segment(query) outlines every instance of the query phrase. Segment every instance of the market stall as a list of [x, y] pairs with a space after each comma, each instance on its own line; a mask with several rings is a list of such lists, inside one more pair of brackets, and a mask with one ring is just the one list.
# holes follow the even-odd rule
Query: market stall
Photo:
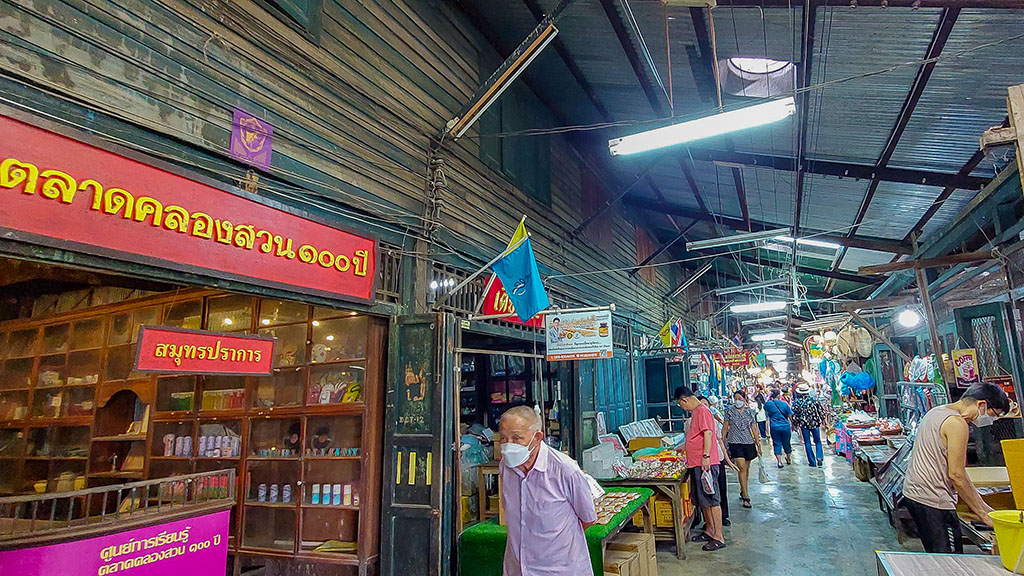
[[[635, 487], [617, 487], [608, 489], [595, 503], [599, 511], [599, 523], [589, 527], [585, 533], [595, 575], [603, 574], [606, 554], [609, 545], [623, 529], [635, 514], [640, 513], [643, 517], [642, 528], [645, 533], [650, 533], [653, 513], [651, 499], [654, 492], [651, 488]], [[492, 518], [464, 530], [459, 538], [459, 575], [464, 576], [501, 576], [502, 566], [507, 537], [507, 528], [499, 523], [497, 518]]]

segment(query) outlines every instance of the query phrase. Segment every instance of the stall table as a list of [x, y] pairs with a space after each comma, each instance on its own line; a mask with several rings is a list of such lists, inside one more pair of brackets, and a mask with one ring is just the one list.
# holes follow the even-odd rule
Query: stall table
[[[507, 528], [499, 523], [496, 518], [490, 518], [463, 531], [459, 539], [459, 576], [502, 576], [503, 560], [507, 537]], [[644, 516], [644, 530], [648, 533], [653, 532], [651, 519], [653, 512], [651, 498], [654, 492], [650, 488], [636, 487], [615, 487], [607, 492], [632, 492], [640, 494], [640, 497], [629, 503], [606, 524], [597, 524], [588, 528], [585, 533], [595, 575], [603, 575], [604, 571], [603, 561], [607, 544], [639, 510]]]
[[687, 538], [689, 525], [693, 517], [693, 513], [685, 514], [683, 502], [684, 487], [690, 477], [688, 471], [679, 478], [633, 479], [622, 479], [600, 480], [601, 484], [606, 487], [642, 487], [657, 490], [672, 501], [674, 538], [677, 558], [686, 559], [685, 545]]
[[876, 551], [878, 576], [920, 576], [940, 574], [954, 574], [966, 576], [1005, 576], [1008, 572], [1003, 567], [1001, 561], [998, 557], [983, 555], [966, 555]]

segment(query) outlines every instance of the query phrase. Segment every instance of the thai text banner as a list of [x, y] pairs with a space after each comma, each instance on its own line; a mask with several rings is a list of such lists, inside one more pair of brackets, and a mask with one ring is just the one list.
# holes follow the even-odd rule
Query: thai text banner
[[612, 314], [610, 310], [594, 312], [568, 313], [545, 313], [545, 336], [547, 351], [547, 359], [551, 361], [608, 358], [613, 357]]
[[310, 219], [168, 171], [8, 117], [0, 117], [0, 236], [13, 239], [163, 268], [229, 278], [242, 282], [344, 300], [368, 302], [373, 300], [376, 272], [377, 240], [346, 232]]
[[108, 574], [123, 574], [127, 576], [171, 576], [183, 574], [190, 576], [221, 576], [225, 575], [230, 510], [215, 513], [100, 537], [71, 541], [53, 545], [19, 549], [0, 552], [0, 574], [23, 576], [104, 576]]
[[142, 326], [138, 340], [138, 351], [135, 369], [141, 372], [189, 374], [253, 375], [271, 375], [275, 339], [271, 337], [216, 333], [203, 331], [151, 326]]

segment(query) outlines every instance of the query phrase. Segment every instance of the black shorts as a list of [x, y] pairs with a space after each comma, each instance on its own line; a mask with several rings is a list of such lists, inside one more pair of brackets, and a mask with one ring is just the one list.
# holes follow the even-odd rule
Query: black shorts
[[721, 499], [720, 486], [718, 480], [720, 472], [720, 466], [711, 466], [710, 471], [712, 475], [712, 484], [716, 493], [712, 494], [705, 493], [702, 486], [701, 477], [703, 471], [701, 467], [690, 468], [689, 471], [691, 482], [690, 490], [693, 503], [697, 508], [709, 508], [721, 505]]
[[753, 444], [745, 444], [729, 443], [728, 447], [730, 458], [735, 459], [741, 458], [750, 461], [756, 459], [758, 455], [756, 446]]

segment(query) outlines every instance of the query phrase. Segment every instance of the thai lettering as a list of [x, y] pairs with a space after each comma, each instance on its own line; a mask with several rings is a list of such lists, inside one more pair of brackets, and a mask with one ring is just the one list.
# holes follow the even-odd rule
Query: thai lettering
[[154, 358], [167, 358], [172, 360], [176, 366], [180, 367], [183, 360], [216, 360], [240, 362], [262, 362], [262, 355], [261, 350], [245, 348], [234, 348], [223, 346], [221, 341], [217, 340], [214, 346], [176, 345], [177, 344], [156, 343], [153, 354]]
[[27, 163], [23, 163], [15, 159], [9, 158], [0, 163], [0, 187], [11, 188], [22, 186], [22, 190], [24, 194], [34, 194], [38, 179], [39, 174], [38, 169], [35, 165]]
[[76, 180], [69, 175], [63, 172], [55, 170], [45, 170], [40, 175], [43, 179], [41, 192], [43, 196], [52, 199], [58, 199], [67, 204], [71, 203], [77, 191], [77, 185]]
[[[296, 252], [294, 240], [268, 230], [261, 230], [250, 224], [236, 224], [224, 219], [217, 219], [203, 212], [190, 212], [181, 206], [173, 205], [164, 206], [160, 200], [147, 196], [135, 197], [130, 191], [116, 187], [106, 188], [96, 180], [86, 179], [79, 181], [71, 175], [56, 169], [41, 170], [36, 165], [13, 158], [0, 160], [0, 189], [20, 189], [23, 194], [35, 195], [38, 190], [43, 198], [57, 200], [63, 204], [73, 204], [77, 194], [87, 194], [91, 199], [90, 209], [101, 214], [114, 216], [202, 239], [211, 240], [230, 247], [245, 250], [258, 249], [260, 253], [289, 260], [298, 258], [301, 262], [361, 277], [368, 276], [370, 250], [358, 250], [350, 253], [302, 243]], [[220, 352], [208, 350], [202, 352], [220, 357]]]

